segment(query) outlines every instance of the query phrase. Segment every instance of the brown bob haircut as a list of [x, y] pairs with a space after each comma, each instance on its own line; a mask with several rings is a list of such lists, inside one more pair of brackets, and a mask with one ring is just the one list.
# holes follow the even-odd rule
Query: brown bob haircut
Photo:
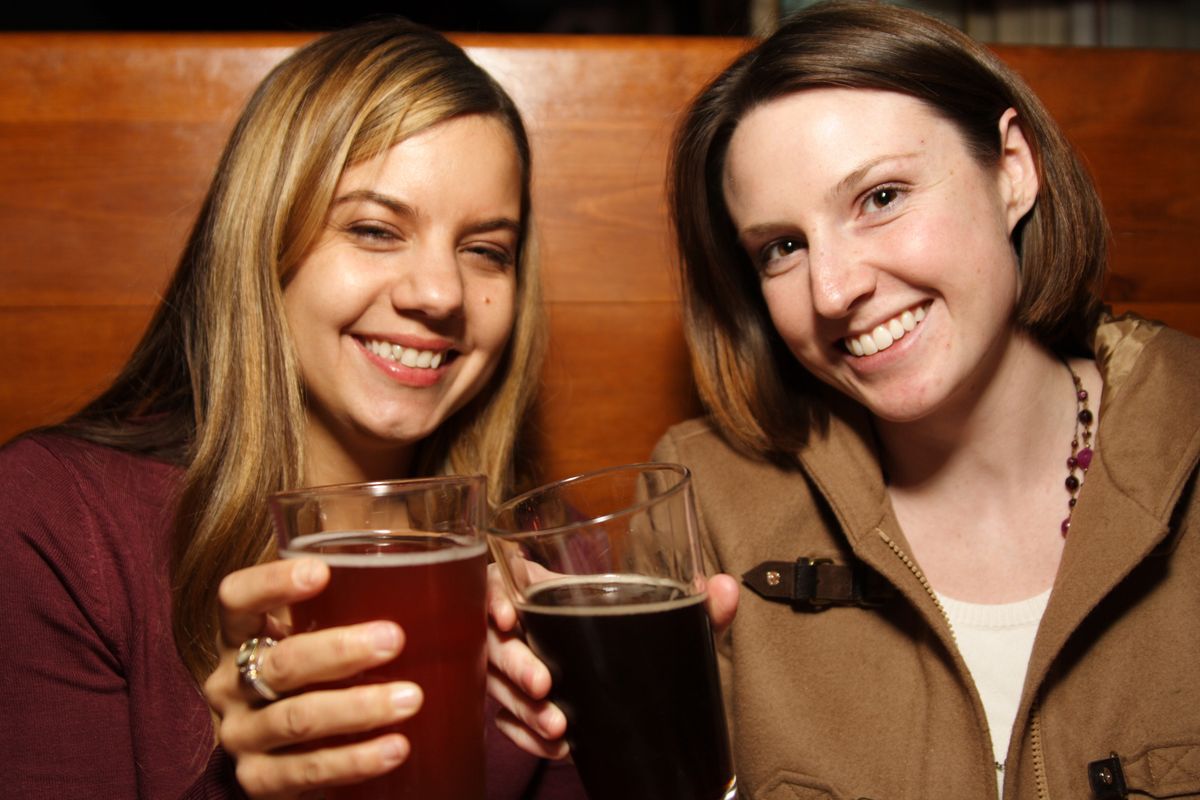
[[774, 329], [761, 293], [758, 274], [740, 245], [724, 200], [722, 177], [727, 148], [737, 125], [753, 108], [794, 92], [821, 87], [858, 88], [892, 91], [918, 98], [958, 128], [972, 154], [984, 165], [996, 165], [1000, 156], [999, 118], [1012, 107], [1034, 154], [1040, 189], [1034, 206], [1013, 232], [1022, 279], [1015, 320], [1050, 348], [1073, 353], [1088, 352], [1088, 332], [1099, 310], [1098, 292], [1107, 262], [1107, 227], [1094, 185], [1065, 137], [1030, 88], [995, 56], [958, 30], [918, 12], [869, 2], [832, 2], [811, 7], [786, 19], [775, 33], [736, 60], [701, 91], [688, 110], [676, 134], [670, 168], [670, 206], [681, 255], [685, 323], [699, 393], [715, 422], [735, 446], [761, 456], [789, 460], [814, 422], [811, 397], [818, 383], [797, 362]]

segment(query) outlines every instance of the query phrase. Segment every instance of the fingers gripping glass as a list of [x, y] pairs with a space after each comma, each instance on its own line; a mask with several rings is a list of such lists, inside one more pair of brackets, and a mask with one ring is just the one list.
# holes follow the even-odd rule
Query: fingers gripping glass
[[[486, 545], [481, 531], [487, 515], [485, 477], [475, 476], [331, 486], [277, 494], [271, 500], [282, 558], [314, 556], [330, 565], [331, 581], [320, 594], [291, 608], [293, 634], [376, 620], [395, 620], [404, 630], [405, 644], [397, 659], [327, 688], [404, 680], [418, 683], [424, 694], [423, 706], [414, 717], [393, 727], [411, 740], [411, 755], [391, 773], [356, 786], [325, 790], [325, 796], [341, 798], [412, 798], [416, 800], [481, 800], [484, 796], [484, 741]], [[383, 729], [376, 729], [360, 739], [378, 736]]]
[[516, 605], [530, 646], [552, 671], [551, 697], [568, 717], [567, 739], [591, 800], [718, 800], [737, 796], [710, 627], [705, 607], [706, 589], [697, 537], [689, 472], [676, 464], [644, 464], [602, 470], [550, 485], [511, 500], [494, 512], [488, 540]]

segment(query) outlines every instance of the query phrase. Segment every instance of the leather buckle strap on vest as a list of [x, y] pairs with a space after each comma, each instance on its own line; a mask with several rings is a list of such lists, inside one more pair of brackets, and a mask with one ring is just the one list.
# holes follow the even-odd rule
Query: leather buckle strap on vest
[[895, 594], [894, 588], [875, 572], [860, 564], [836, 564], [829, 558], [800, 557], [795, 562], [765, 561], [743, 574], [743, 582], [764, 599], [790, 603], [794, 606], [820, 609], [833, 605], [872, 607], [880, 605]]
[[1087, 767], [1089, 781], [1095, 800], [1126, 800], [1130, 795], [1154, 797], [1195, 797], [1200, 791], [1200, 741], [1186, 740], [1146, 748], [1132, 757], [1123, 758], [1116, 753], [1111, 753], [1109, 758], [1090, 762]]
[[1096, 800], [1126, 800], [1127, 792], [1124, 773], [1119, 758], [1116, 753], [1112, 753], [1109, 758], [1090, 762], [1088, 766], [1088, 779]]

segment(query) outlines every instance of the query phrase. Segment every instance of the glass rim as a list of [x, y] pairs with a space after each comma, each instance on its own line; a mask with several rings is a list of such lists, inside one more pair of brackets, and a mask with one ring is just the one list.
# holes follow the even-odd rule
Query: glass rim
[[[690, 484], [691, 472], [686, 466], [672, 462], [638, 462], [599, 469], [575, 475], [543, 485], [501, 503], [490, 515], [486, 530], [487, 535], [503, 540], [513, 540], [563, 534], [577, 529], [604, 523], [614, 519], [641, 511], [685, 491]], [[674, 472], [680, 479], [667, 490], [653, 498], [631, 504], [608, 513], [552, 527], [517, 531], [502, 529], [495, 526], [495, 520], [504, 512], [539, 494], [545, 494], [563, 487], [620, 472], [644, 472]]]
[[455, 475], [332, 484], [287, 490], [270, 494], [268, 498], [269, 503], [288, 503], [300, 500], [324, 497], [339, 497], [355, 495], [381, 497], [394, 493], [416, 491], [448, 485], [486, 484], [487, 476], [483, 474]]

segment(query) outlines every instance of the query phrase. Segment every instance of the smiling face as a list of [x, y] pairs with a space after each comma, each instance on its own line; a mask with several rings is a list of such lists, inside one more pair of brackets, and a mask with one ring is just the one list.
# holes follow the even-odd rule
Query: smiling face
[[999, 120], [1002, 155], [995, 166], [980, 165], [956, 128], [921, 101], [902, 94], [877, 90], [820, 88], [785, 96], [753, 109], [738, 125], [727, 150], [723, 192], [741, 244], [759, 271], [763, 294], [775, 327], [800, 363], [819, 379], [865, 405], [876, 416], [898, 422], [919, 419], [957, 397], [978, 390], [1014, 338], [1012, 315], [1018, 291], [1017, 259], [1009, 238], [1015, 225], [1032, 205], [1038, 187], [1032, 157], [1011, 110]]
[[[481, 391], [501, 360], [512, 326], [521, 216], [521, 168], [510, 131], [497, 118], [475, 115], [444, 121], [396, 144], [379, 157], [348, 167], [338, 183], [322, 234], [284, 286], [284, 304], [305, 387], [308, 407], [308, 461], [320, 482], [378, 477], [366, 464], [382, 464], [385, 470], [405, 469], [411, 448]], [[348, 463], [358, 465], [359, 475], [336, 466]]]

